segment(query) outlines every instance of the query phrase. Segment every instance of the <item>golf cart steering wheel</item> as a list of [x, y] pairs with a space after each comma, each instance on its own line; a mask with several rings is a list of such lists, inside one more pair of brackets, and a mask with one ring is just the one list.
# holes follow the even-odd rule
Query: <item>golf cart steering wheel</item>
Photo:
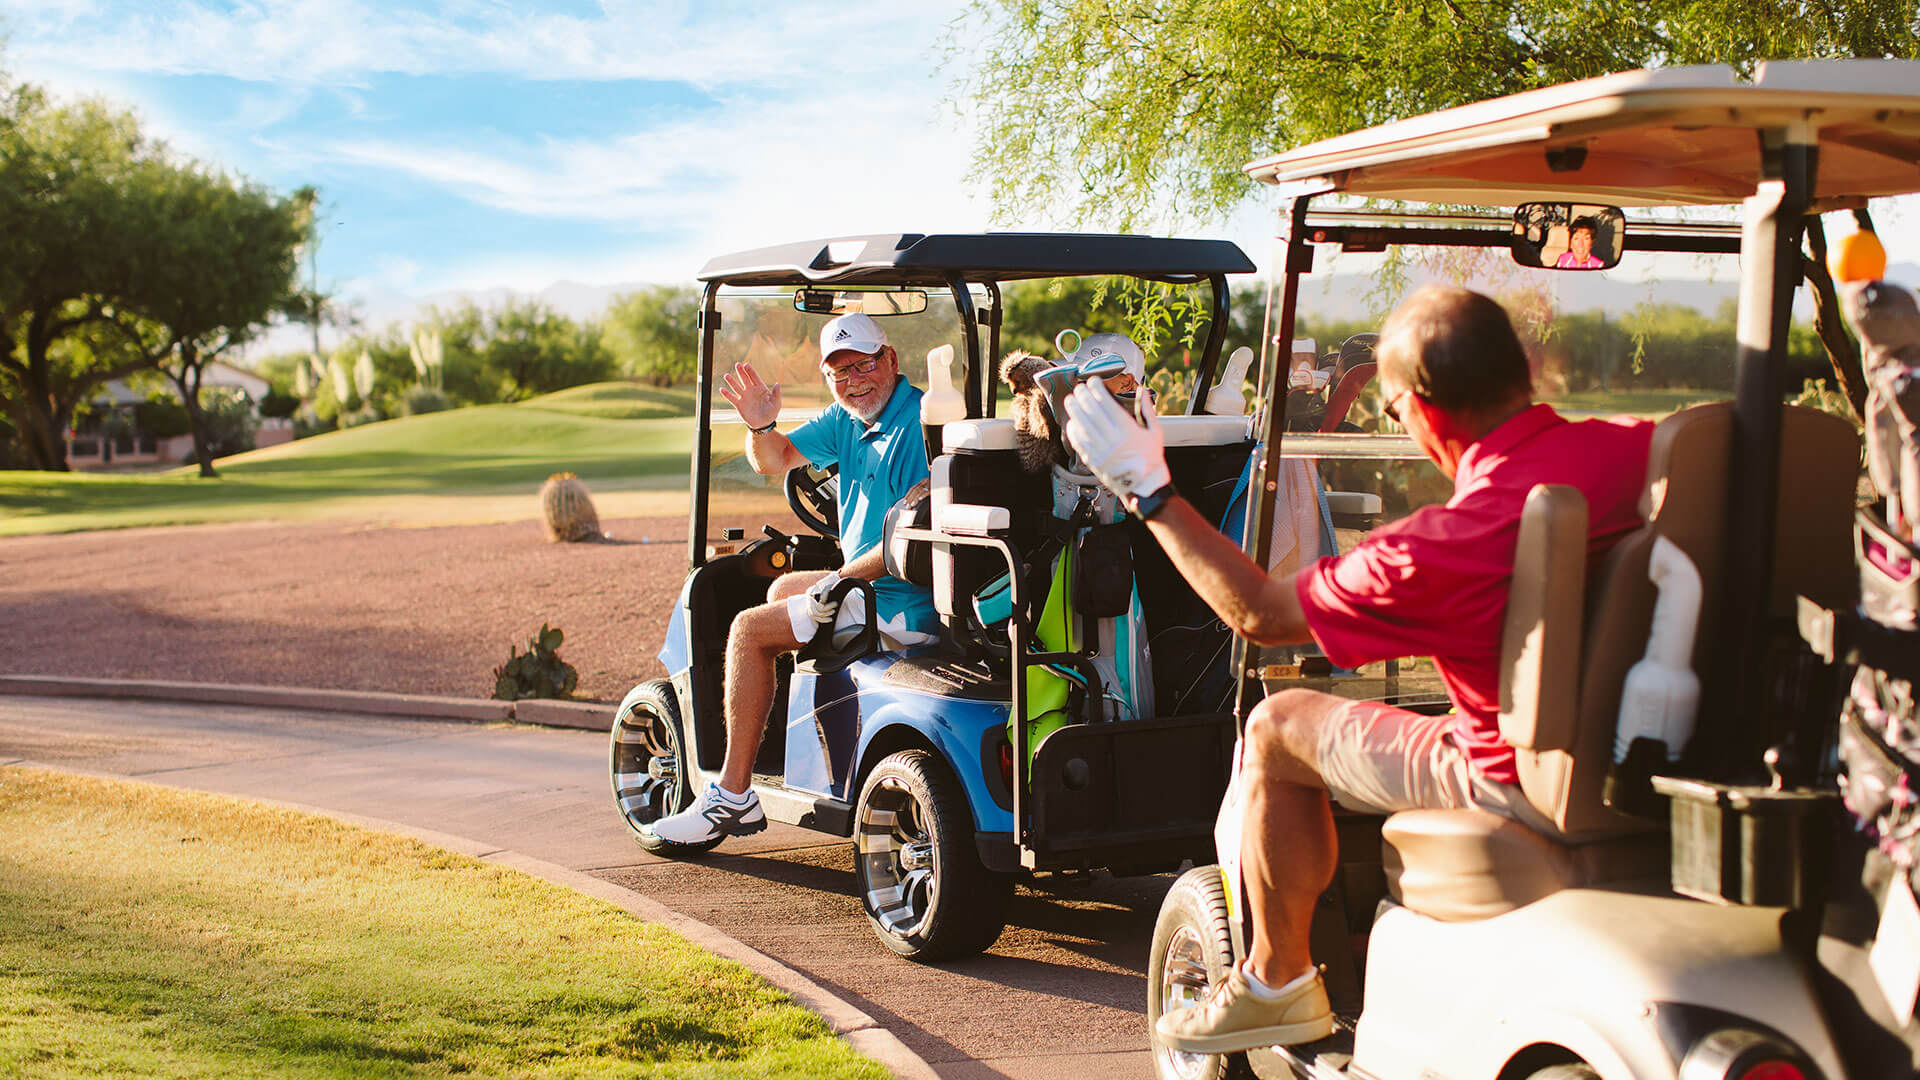
[[792, 511], [801, 522], [821, 536], [837, 538], [839, 533], [837, 505], [838, 501], [837, 464], [830, 466], [824, 471], [803, 464], [788, 471], [785, 478], [785, 492], [787, 501]]

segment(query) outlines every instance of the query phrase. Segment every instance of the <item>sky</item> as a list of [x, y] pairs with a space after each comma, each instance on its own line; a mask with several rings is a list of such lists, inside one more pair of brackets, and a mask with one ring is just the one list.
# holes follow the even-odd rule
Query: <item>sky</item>
[[[787, 241], [844, 234], [1058, 227], [1054, 221], [995, 222], [984, 193], [965, 181], [975, 136], [952, 99], [965, 56], [944, 67], [950, 26], [966, 0], [171, 0], [0, 0], [0, 66], [62, 98], [101, 96], [138, 111], [146, 130], [182, 153], [284, 192], [309, 183], [320, 188], [325, 213], [316, 263], [320, 286], [357, 304], [373, 327], [407, 316], [418, 299], [505, 289], [532, 295], [563, 281], [601, 287], [688, 282], [711, 255]], [[1197, 233], [1237, 240], [1262, 269], [1270, 265], [1273, 201], [1255, 196], [1231, 220]], [[1920, 261], [1882, 222], [1894, 261]]]

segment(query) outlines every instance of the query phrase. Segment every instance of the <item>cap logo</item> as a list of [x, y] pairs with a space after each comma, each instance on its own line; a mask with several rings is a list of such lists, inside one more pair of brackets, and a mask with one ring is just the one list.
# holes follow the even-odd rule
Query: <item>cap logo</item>
[[834, 340], [841, 341], [850, 339], [852, 336], [849, 330], [843, 326], [837, 329]]

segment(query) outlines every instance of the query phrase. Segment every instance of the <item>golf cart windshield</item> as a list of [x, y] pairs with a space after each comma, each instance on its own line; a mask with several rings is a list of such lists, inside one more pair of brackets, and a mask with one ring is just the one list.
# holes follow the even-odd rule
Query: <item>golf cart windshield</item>
[[[711, 480], [708, 521], [714, 537], [725, 527], [743, 527], [754, 537], [764, 523], [786, 532], [809, 531], [788, 508], [784, 476], [759, 476], [749, 465], [744, 454], [746, 429], [732, 405], [721, 394], [722, 374], [732, 372], [738, 362], [750, 365], [767, 385], [779, 384], [781, 395], [780, 431], [790, 431], [834, 404], [821, 374], [818, 341], [820, 329], [835, 313], [797, 310], [793, 288], [728, 288], [717, 299], [721, 320], [714, 344], [714, 376], [709, 391], [711, 439], [708, 467]], [[886, 315], [880, 321], [899, 359], [900, 373], [910, 384], [925, 388], [927, 353], [941, 343], [955, 347], [955, 378], [964, 376], [964, 342], [956, 307], [944, 297], [916, 312]], [[924, 292], [876, 292], [877, 297], [924, 297]], [[858, 310], [879, 311], [882, 303], [863, 304]]]

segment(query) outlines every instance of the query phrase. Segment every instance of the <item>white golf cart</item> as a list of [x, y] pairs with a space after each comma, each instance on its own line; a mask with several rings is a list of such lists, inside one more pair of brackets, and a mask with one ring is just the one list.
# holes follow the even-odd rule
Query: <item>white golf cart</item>
[[[1537, 488], [1523, 520], [1504, 639], [1501, 730], [1518, 754], [1523, 793], [1556, 827], [1549, 835], [1479, 811], [1411, 811], [1384, 819], [1338, 814], [1343, 866], [1317, 913], [1312, 940], [1340, 1020], [1334, 1036], [1310, 1045], [1211, 1057], [1155, 1048], [1161, 1077], [1288, 1076], [1385, 1080], [1833, 1080], [1912, 1075], [1919, 949], [1864, 962], [1877, 925], [1833, 791], [1835, 716], [1844, 677], [1801, 644], [1794, 618], [1798, 596], [1828, 611], [1852, 611], [1857, 590], [1851, 536], [1861, 459], [1859, 437], [1845, 419], [1784, 403], [1787, 343], [1806, 215], [1920, 190], [1920, 64], [1891, 61], [1765, 64], [1751, 83], [1718, 66], [1625, 73], [1456, 108], [1299, 148], [1246, 167], [1283, 193], [1284, 274], [1269, 309], [1274, 341], [1289, 340], [1316, 252], [1380, 252], [1399, 245], [1507, 249], [1530, 267], [1618, 261], [1627, 270], [1654, 252], [1725, 253], [1739, 257], [1738, 343], [1728, 343], [1734, 400], [1683, 408], [1657, 427], [1642, 506], [1649, 522], [1589, 572], [1583, 502], [1571, 488]], [[1245, 950], [1236, 794], [1230, 789], [1216, 837], [1221, 864], [1188, 871], [1166, 897], [1150, 956], [1148, 1021], [1198, 1002]], [[1622, 708], [1622, 690], [1657, 621], [1700, 681], [1699, 712], [1684, 747], [1647, 740], [1616, 759], [1616, 728], [1647, 719]], [[1246, 550], [1265, 559], [1282, 469], [1304, 440], [1284, 432], [1283, 364], [1263, 359], [1260, 497], [1250, 506]], [[1675, 547], [1702, 583], [1696, 620], [1648, 578], [1650, 557]], [[1260, 689], [1290, 684], [1297, 671], [1243, 644], [1241, 718]], [[1438, 205], [1387, 212], [1326, 208], [1339, 195]], [[1741, 221], [1716, 225], [1654, 209], [1738, 205]], [[1601, 235], [1592, 255], [1568, 242], [1579, 219]], [[1340, 457], [1339, 435], [1315, 435], [1308, 450]]]

